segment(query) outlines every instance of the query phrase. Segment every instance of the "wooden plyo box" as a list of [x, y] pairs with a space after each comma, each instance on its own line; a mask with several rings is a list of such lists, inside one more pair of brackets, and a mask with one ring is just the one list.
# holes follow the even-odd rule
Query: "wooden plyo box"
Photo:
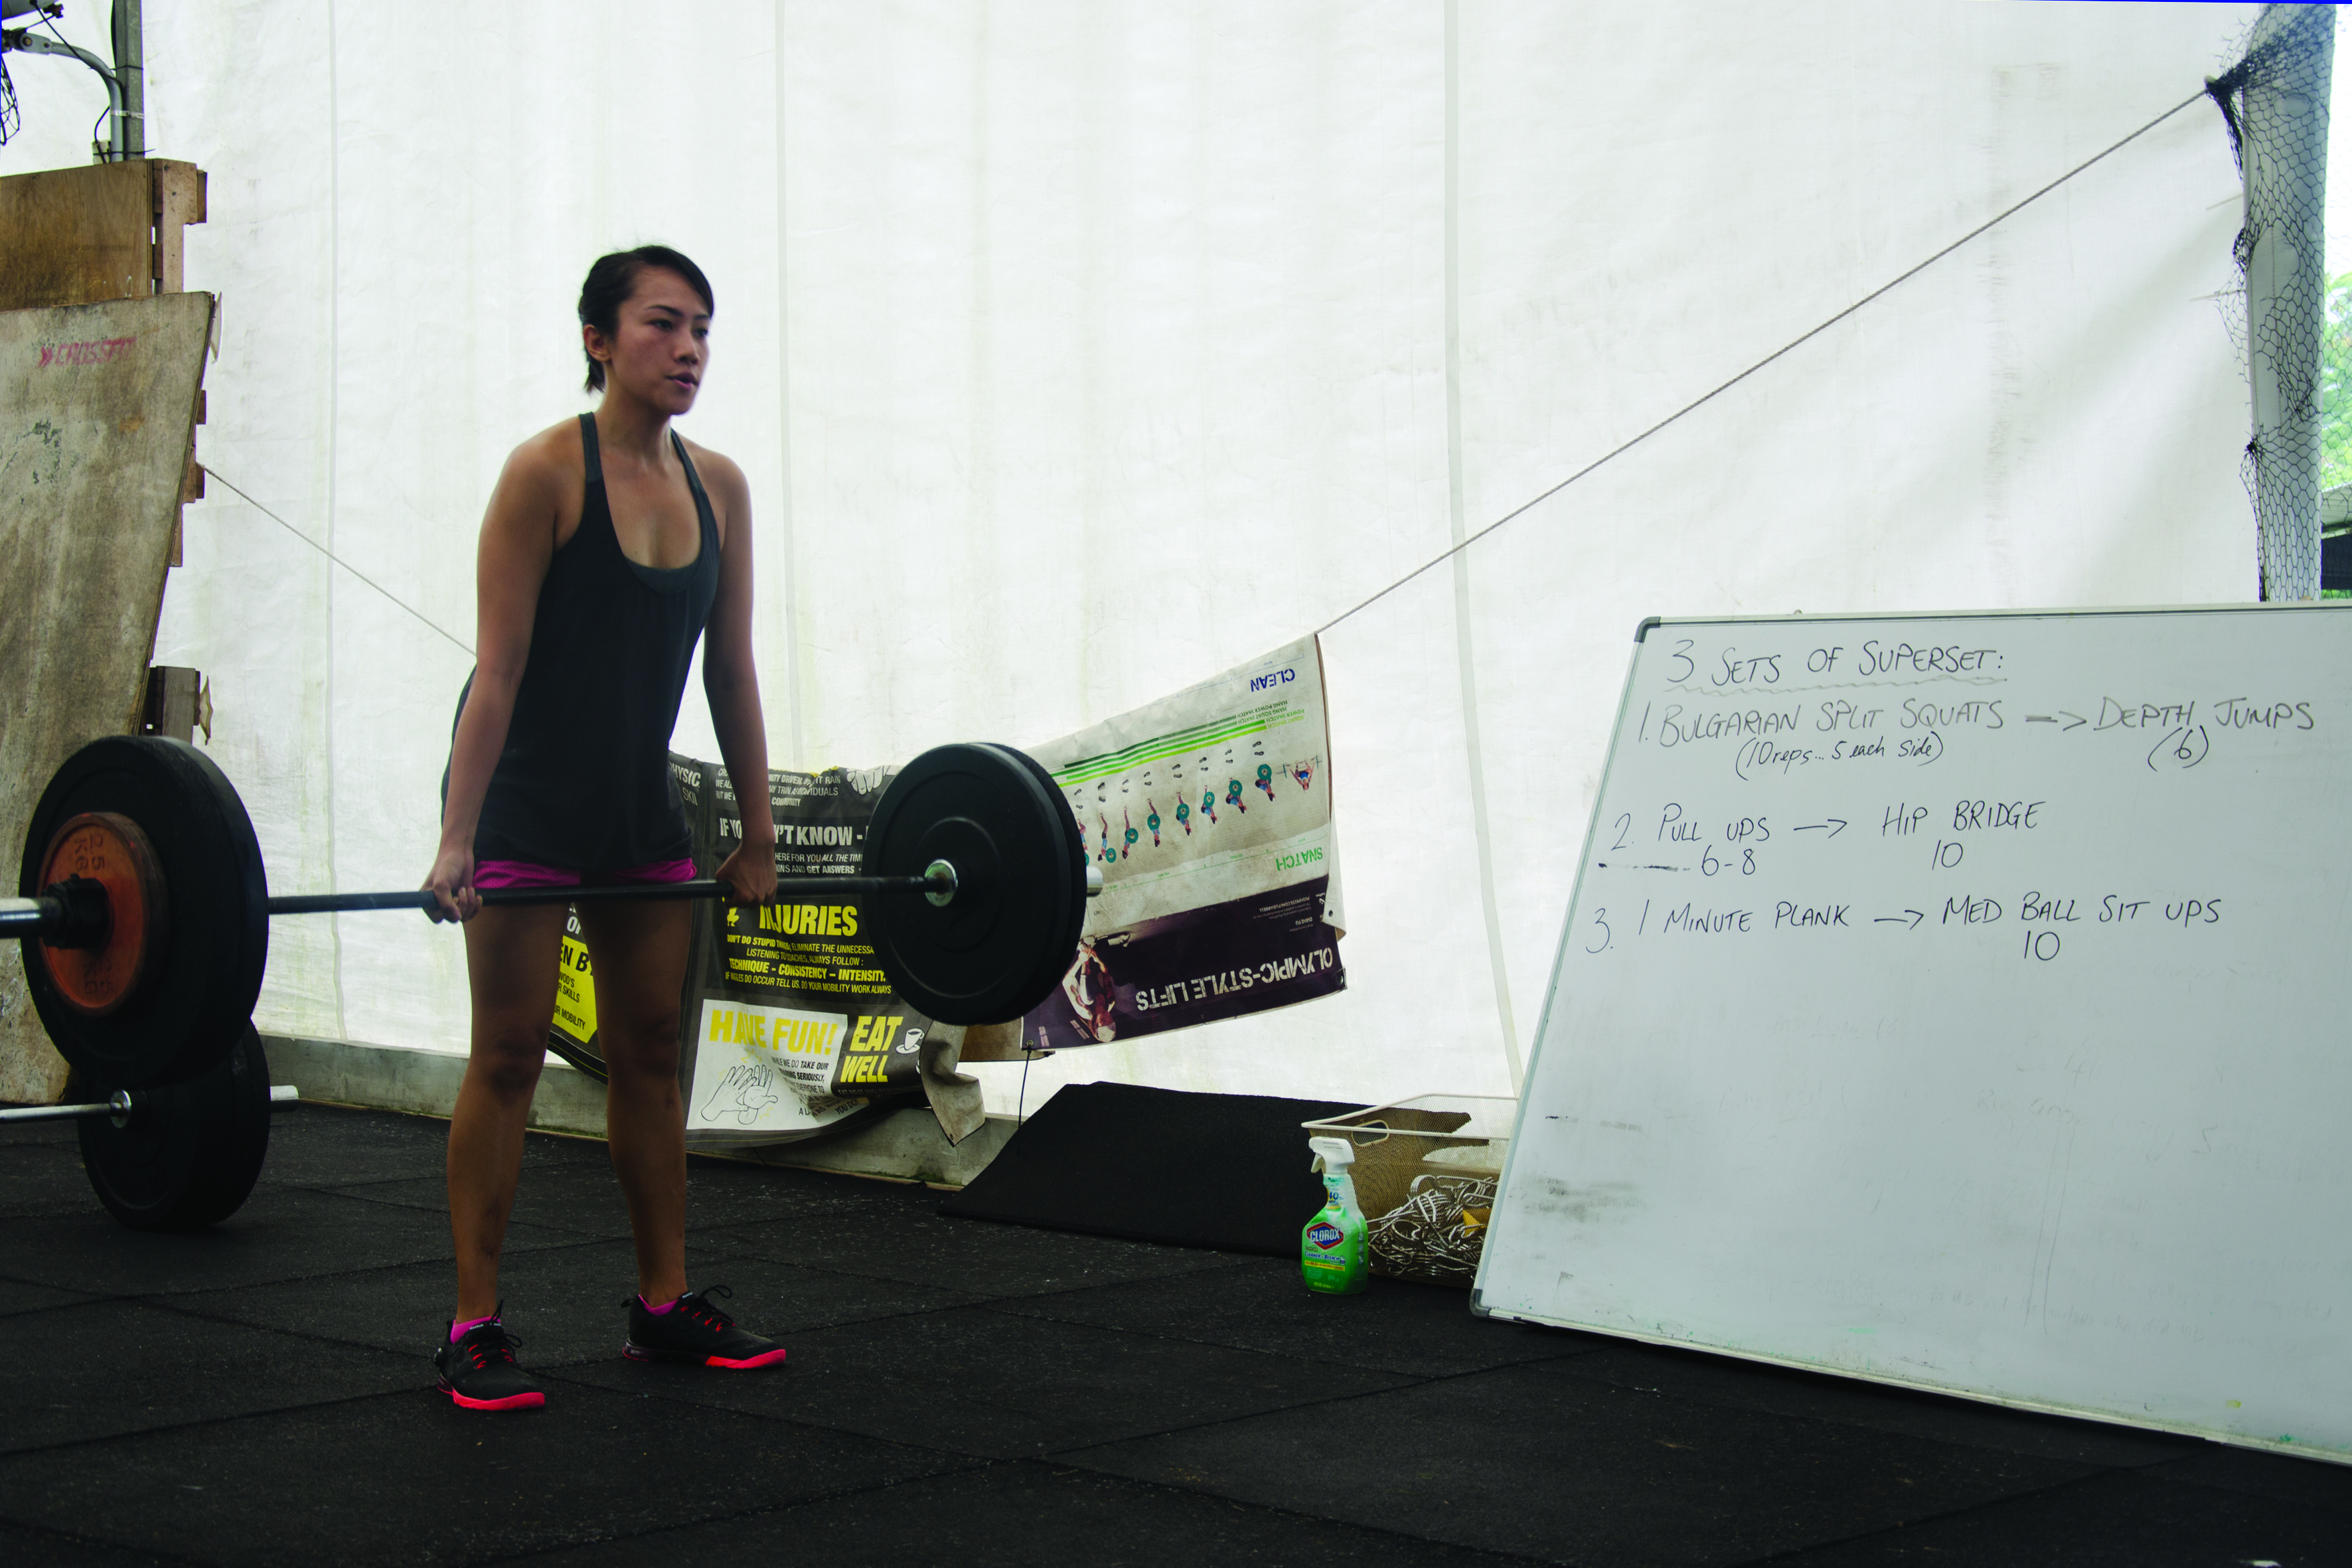
[[[0, 177], [0, 310], [81, 304], [184, 291], [184, 226], [206, 221], [206, 173], [189, 162], [139, 159]], [[191, 448], [184, 473], [182, 502], [203, 499], [205, 475]], [[181, 564], [183, 545], [175, 521], [170, 563]], [[200, 397], [196, 424], [205, 422]]]
[[[205, 174], [188, 162], [135, 160], [0, 178], [0, 574], [14, 611], [0, 618], [0, 843], [17, 846], [46, 777], [82, 742], [127, 730], [183, 736], [209, 726], [209, 697], [194, 670], [150, 669], [166, 566], [180, 563], [179, 509], [205, 493], [193, 450], [194, 426], [203, 422], [202, 364], [215, 317], [211, 298], [184, 293], [184, 227], [205, 219]], [[0, 1100], [56, 1102], [68, 1076], [31, 1009], [16, 943], [0, 952]]]
[[[39, 310], [0, 310], [0, 579], [10, 606], [0, 617], [0, 842], [16, 857], [42, 789], [66, 756], [97, 736], [137, 731], [149, 689], [159, 685], [156, 731], [184, 735], [203, 724], [205, 699], [189, 672], [149, 673], [215, 309], [210, 295], [181, 292]], [[56, 1102], [68, 1077], [29, 1003], [17, 943], [0, 943], [0, 1100]]]
[[0, 177], [0, 310], [79, 304], [184, 290], [184, 228], [205, 221], [205, 172], [186, 162], [142, 159]]

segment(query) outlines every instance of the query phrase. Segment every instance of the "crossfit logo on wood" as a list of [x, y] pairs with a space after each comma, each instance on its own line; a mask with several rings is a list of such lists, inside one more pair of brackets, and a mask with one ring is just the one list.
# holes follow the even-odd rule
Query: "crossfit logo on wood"
[[64, 343], [37, 345], [39, 357], [38, 367], [45, 369], [56, 365], [78, 366], [107, 363], [119, 357], [135, 344], [136, 337], [126, 337]]

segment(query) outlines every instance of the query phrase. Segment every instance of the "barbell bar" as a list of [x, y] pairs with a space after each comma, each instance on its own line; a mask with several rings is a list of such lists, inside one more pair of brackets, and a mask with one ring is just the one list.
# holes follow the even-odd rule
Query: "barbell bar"
[[[100, 946], [110, 927], [110, 902], [102, 885], [91, 879], [72, 876], [29, 898], [0, 899], [0, 936], [35, 936], [51, 949], [70, 950]], [[731, 899], [731, 887], [713, 878], [667, 883], [604, 884], [477, 889], [477, 896], [484, 906], [522, 906], [598, 901]], [[869, 877], [852, 875], [780, 875], [776, 889], [779, 896], [866, 895], [919, 891], [938, 906], [951, 902], [960, 882], [951, 863], [940, 859], [916, 877]], [[269, 916], [411, 910], [433, 914], [439, 909], [437, 898], [427, 889], [271, 896], [265, 906]], [[1092, 866], [1087, 868], [1089, 898], [1100, 892], [1101, 872]]]
[[[106, 1118], [118, 1126], [126, 1125], [131, 1117], [149, 1107], [145, 1096], [127, 1090], [117, 1090], [104, 1102], [21, 1107], [0, 1110], [0, 1123], [14, 1123]], [[268, 1097], [273, 1107], [296, 1103], [300, 1097], [298, 1085], [271, 1085]]]
[[[35, 937], [51, 949], [70, 950], [100, 947], [111, 932], [110, 900], [102, 883], [77, 875], [55, 883], [35, 897], [0, 899], [0, 936]], [[476, 890], [483, 906], [569, 905], [585, 901], [646, 901], [677, 900], [731, 900], [733, 888], [713, 878], [670, 882], [503, 888]], [[775, 890], [780, 896], [866, 895], [919, 892], [939, 908], [952, 902], [961, 882], [953, 863], [935, 859], [920, 876], [900, 877], [815, 874], [779, 876]], [[438, 910], [438, 899], [428, 889], [389, 891], [271, 896], [265, 908], [271, 916], [415, 909], [431, 915]], [[1099, 897], [1104, 885], [1101, 868], [1088, 864], [1085, 871], [1087, 898]]]
[[[16, 898], [0, 900], [0, 932], [20, 938], [31, 998], [58, 1051], [87, 1081], [136, 1089], [195, 1077], [228, 1058], [246, 1030], [266, 962], [269, 915], [411, 909], [437, 914], [438, 900], [425, 889], [269, 896], [253, 826], [233, 786], [210, 758], [185, 742], [156, 737], [105, 737], [75, 752], [48, 782], [27, 829]], [[1046, 770], [1013, 747], [961, 742], [928, 751], [901, 769], [875, 806], [856, 873], [781, 876], [779, 897], [833, 895], [866, 899], [863, 935], [898, 999], [937, 1023], [987, 1023], [1021, 1017], [1058, 986], [1076, 952], [1087, 901], [1102, 889], [1074, 818]], [[732, 897], [724, 882], [705, 880], [477, 890], [488, 906]]]

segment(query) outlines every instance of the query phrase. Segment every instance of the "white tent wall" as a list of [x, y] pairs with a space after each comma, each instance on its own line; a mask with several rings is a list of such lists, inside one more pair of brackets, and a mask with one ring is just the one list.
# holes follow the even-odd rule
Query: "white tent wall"
[[[1523, 1041], [1537, 1023], [1636, 623], [1643, 616], [2217, 602], [2254, 596], [2253, 521], [2238, 465], [2247, 437], [2248, 394], [2214, 296], [2230, 289], [2240, 185], [2217, 110], [2201, 101], [1469, 552], [1488, 794], [1509, 993]], [[1512, 16], [1465, 6], [1462, 60], [1488, 73], [1463, 98], [1464, 477], [1473, 528], [1511, 510], [2197, 91], [2199, 76], [2220, 71], [2252, 18], [2202, 7], [1977, 6], [1777, 9], [1769, 18], [1712, 6]], [[1701, 89], [1685, 81], [1699, 51], [1726, 61]], [[1328, 640], [1342, 670], [1350, 623]], [[1643, 122], [1670, 123], [1671, 135], [1623, 135]], [[1573, 112], [1546, 112], [1573, 79]], [[1571, 168], [1577, 200], [1549, 198]]]
[[[719, 294], [712, 375], [686, 430], [746, 468], [759, 520], [759, 652], [777, 762], [871, 763], [970, 735], [1039, 741], [1168, 693], [1318, 626], [1673, 411], [2189, 94], [2227, 62], [2252, 7], [1975, 5], [1733, 6], [937, 5], [506, 5], [451, 24], [383, 6], [193, 4], [149, 8], [150, 104], [157, 149], [211, 170], [211, 222], [190, 235], [189, 280], [225, 300], [201, 456], [211, 468], [438, 626], [471, 641], [471, 536], [506, 449], [584, 405], [571, 302], [590, 258], [657, 237], [698, 258]], [[1025, 1100], [1085, 1079], [1367, 1100], [1433, 1089], [1507, 1092], [1507, 1033], [1480, 885], [1467, 737], [1475, 720], [1511, 1024], [1531, 1039], [1635, 621], [1643, 615], [2241, 600], [2252, 593], [2244, 383], [2221, 315], [2238, 184], [2217, 113], [2201, 103], [1476, 546], [1348, 619], [1325, 637], [1351, 990], [1293, 1010], [1036, 1063]], [[216, 753], [246, 795], [280, 889], [413, 885], [429, 858], [450, 711], [469, 656], [215, 482], [169, 589], [158, 657], [213, 676]], [[462, 1050], [463, 961], [454, 934], [395, 916], [278, 921], [263, 1027]], [[20, 64], [28, 132], [0, 170], [49, 166], [51, 128]], [[983, 1067], [992, 1109], [1012, 1109], [1024, 1069]], [[692, 689], [678, 748], [716, 755]]]

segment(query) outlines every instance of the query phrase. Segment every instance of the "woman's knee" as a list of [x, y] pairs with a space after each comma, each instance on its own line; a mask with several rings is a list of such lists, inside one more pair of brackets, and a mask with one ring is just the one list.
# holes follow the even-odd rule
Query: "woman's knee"
[[600, 1017], [599, 1044], [604, 1047], [608, 1072], [632, 1078], [675, 1079], [678, 1070], [679, 1056], [676, 1017], [672, 1016], [660, 1019], [607, 1023]]
[[529, 1094], [535, 1089], [545, 1057], [545, 1028], [533, 1028], [509, 1022], [477, 1023], [470, 1053], [469, 1072], [501, 1098]]

